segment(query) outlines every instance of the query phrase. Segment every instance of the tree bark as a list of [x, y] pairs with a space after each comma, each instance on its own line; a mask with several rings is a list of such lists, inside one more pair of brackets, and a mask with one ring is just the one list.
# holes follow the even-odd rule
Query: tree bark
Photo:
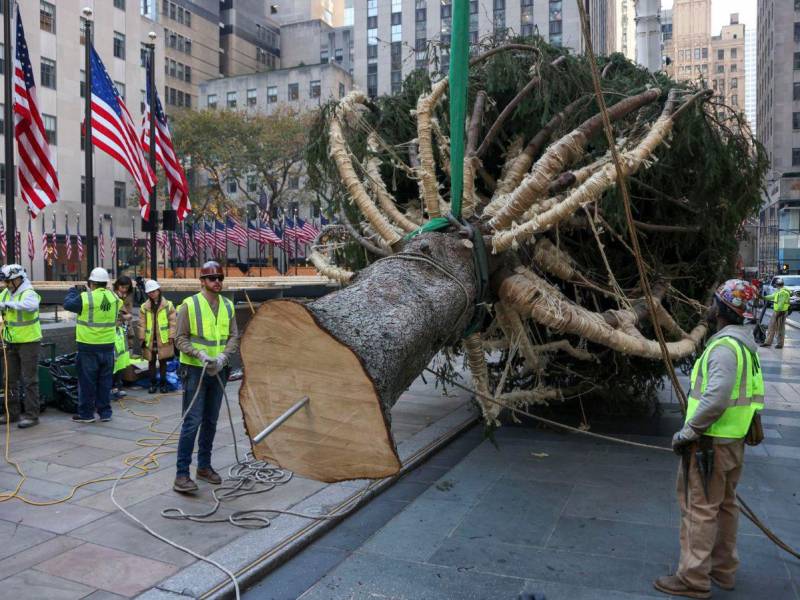
[[310, 396], [308, 411], [300, 411], [266, 441], [253, 447], [256, 457], [271, 460], [302, 475], [325, 481], [387, 476], [397, 472], [400, 466], [389, 426], [391, 407], [441, 348], [458, 340], [472, 317], [477, 289], [471, 249], [455, 236], [429, 232], [411, 239], [401, 252], [381, 260], [360, 272], [347, 287], [307, 304], [278, 299], [261, 305], [243, 333], [241, 351], [246, 379], [240, 397], [248, 432], [254, 435], [303, 396]]

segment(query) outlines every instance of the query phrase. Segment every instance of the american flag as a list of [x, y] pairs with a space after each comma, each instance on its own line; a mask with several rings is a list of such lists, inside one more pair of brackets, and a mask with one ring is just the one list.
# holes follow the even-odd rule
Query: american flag
[[19, 8], [16, 21], [16, 46], [13, 83], [14, 87], [15, 136], [17, 143], [20, 161], [18, 172], [21, 195], [34, 217], [45, 207], [59, 201], [59, 184], [43, 122], [38, 108], [35, 83]]
[[168, 242], [167, 231], [159, 230], [156, 234], [156, 238], [158, 245], [162, 248], [166, 247]]
[[72, 241], [70, 233], [69, 224], [69, 218], [68, 213], [65, 217], [65, 259], [68, 261], [72, 260], [73, 256], [73, 252]]
[[80, 231], [80, 215], [77, 218], [77, 226], [76, 237], [77, 243], [78, 261], [81, 262], [84, 257], [84, 247], [82, 237]]
[[148, 236], [145, 240], [145, 253], [147, 262], [149, 263], [151, 259], [151, 241], [149, 237]]
[[5, 225], [5, 218], [2, 212], [0, 212], [0, 253], [5, 261], [7, 250], [6, 238]]
[[52, 219], [51, 247], [51, 255], [53, 261], [58, 258], [57, 242], [56, 221], [56, 216], [53, 212]]
[[261, 223], [258, 234], [257, 238], [261, 244], [268, 244], [277, 245], [281, 244], [282, 240], [281, 239], [270, 226], [269, 224], [265, 223]]
[[224, 257], [227, 255], [227, 231], [224, 223], [217, 220], [215, 221], [214, 248], [219, 256]]
[[[178, 220], [182, 222], [191, 210], [188, 194], [188, 185], [183, 168], [175, 153], [166, 115], [163, 110], [156, 91], [155, 96], [155, 124], [156, 138], [155, 142], [156, 158], [165, 170], [168, 182], [168, 189], [171, 206], [177, 213]], [[150, 108], [149, 104], [150, 94], [150, 79], [149, 74], [146, 79], [147, 83], [147, 88], [145, 96], [145, 108], [142, 125], [141, 144], [145, 152], [149, 152], [150, 144]], [[148, 60], [147, 68], [148, 74], [151, 67]]]
[[205, 236], [205, 219], [204, 217], [202, 224], [195, 222], [194, 231], [194, 241], [197, 247], [197, 253], [199, 257], [202, 253], [206, 245]]
[[296, 234], [300, 241], [306, 243], [313, 242], [320, 232], [310, 221], [304, 221], [298, 216], [296, 226]]
[[294, 222], [291, 218], [285, 218], [283, 226], [284, 233], [283, 237], [285, 241], [293, 241], [296, 236], [296, 232]]
[[183, 236], [184, 240], [184, 256], [187, 260], [195, 257], [196, 254], [190, 231], [184, 224]]
[[272, 226], [273, 232], [278, 240], [277, 245], [289, 256], [294, 256], [294, 251], [293, 244], [289, 243], [290, 239], [286, 233], [288, 230], [288, 226], [285, 221], [283, 226], [277, 223]]
[[41, 223], [42, 251], [43, 259], [48, 260], [50, 254], [49, 241], [49, 236], [46, 231], [45, 224], [45, 220], [44, 217]]
[[32, 230], [32, 213], [30, 210], [28, 213], [29, 218], [28, 229], [27, 243], [28, 257], [32, 262], [35, 256], [35, 251], [34, 238]]
[[248, 239], [247, 232], [237, 218], [228, 216], [226, 220], [226, 223], [229, 234], [229, 238], [236, 246], [245, 247]]
[[214, 225], [208, 222], [204, 222], [204, 237], [205, 243], [204, 247], [210, 252], [212, 256], [216, 256], [217, 252], [216, 245], [216, 235], [214, 229]]
[[103, 227], [103, 220], [102, 217], [99, 221], [98, 247], [100, 263], [101, 267], [105, 259], [105, 241]]
[[117, 242], [114, 233], [113, 222], [113, 218], [112, 218], [109, 225], [109, 235], [111, 243], [111, 260], [112, 270], [116, 272], [117, 248]]
[[145, 199], [155, 184], [155, 176], [141, 149], [133, 121], [123, 101], [107, 73], [103, 64], [95, 49], [91, 47], [91, 66], [92, 72], [91, 85], [92, 139], [95, 146], [107, 153], [120, 163], [131, 174], [140, 194], [140, 206], [143, 218], [148, 218], [149, 205]]

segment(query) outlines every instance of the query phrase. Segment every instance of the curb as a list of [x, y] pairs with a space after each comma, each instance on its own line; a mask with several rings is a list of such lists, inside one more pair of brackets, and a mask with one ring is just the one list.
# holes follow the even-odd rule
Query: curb
[[[255, 531], [213, 552], [210, 556], [234, 572], [241, 591], [245, 589], [286, 562], [378, 495], [390, 487], [399, 479], [479, 421], [479, 413], [468, 404], [460, 407], [398, 446], [398, 451], [403, 459], [403, 466], [397, 475], [376, 481], [358, 480], [329, 485], [293, 506], [292, 511], [309, 512], [324, 507], [329, 513], [348, 507], [333, 518], [309, 523], [307, 519], [288, 517], [277, 521], [267, 528]], [[234, 595], [234, 586], [227, 576], [205, 563], [199, 562], [189, 566], [138, 596], [138, 600], [164, 600], [189, 597], [213, 600], [231, 599]]]

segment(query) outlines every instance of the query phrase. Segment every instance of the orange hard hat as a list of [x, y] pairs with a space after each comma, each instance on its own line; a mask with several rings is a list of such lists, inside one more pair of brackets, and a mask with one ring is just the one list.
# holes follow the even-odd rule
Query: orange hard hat
[[200, 278], [216, 275], [224, 277], [224, 273], [222, 267], [218, 262], [214, 261], [206, 261], [202, 266], [200, 272]]

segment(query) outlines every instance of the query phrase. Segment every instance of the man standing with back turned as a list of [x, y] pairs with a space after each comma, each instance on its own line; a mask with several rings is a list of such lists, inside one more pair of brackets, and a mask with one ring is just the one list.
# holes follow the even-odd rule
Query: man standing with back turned
[[[5, 324], [3, 334], [3, 340], [8, 350], [9, 422], [19, 421], [18, 428], [27, 428], [37, 425], [40, 410], [38, 388], [38, 361], [42, 333], [39, 315], [40, 296], [32, 287], [23, 267], [17, 263], [2, 267], [2, 274], [7, 286], [0, 294], [0, 306]], [[6, 414], [1, 414], [0, 423], [6, 424]], [[24, 389], [24, 402], [20, 395]]]
[[685, 425], [673, 436], [672, 449], [682, 457], [677, 483], [677, 492], [681, 513], [680, 542], [680, 560], [675, 574], [658, 578], [653, 584], [656, 589], [667, 594], [700, 599], [711, 598], [711, 582], [726, 590], [734, 589], [738, 560], [736, 544], [739, 509], [736, 502], [736, 487], [743, 469], [744, 441], [756, 412], [763, 409], [764, 384], [752, 328], [743, 325], [758, 291], [749, 282], [734, 279], [727, 281], [718, 288], [710, 317], [715, 320], [717, 333], [710, 338], [702, 354], [693, 367]]
[[102, 422], [110, 421], [112, 417], [110, 399], [115, 358], [114, 354], [117, 321], [122, 302], [107, 286], [110, 279], [108, 272], [104, 268], [98, 267], [91, 271], [88, 281], [88, 291], [82, 286], [73, 286], [68, 292], [64, 301], [64, 309], [77, 314], [76, 327], [78, 383], [78, 414], [72, 417], [73, 421], [79, 423], [94, 423], [96, 411]]
[[791, 294], [784, 286], [784, 282], [782, 278], [776, 278], [775, 283], [776, 290], [771, 294], [764, 296], [765, 300], [773, 301], [773, 315], [769, 327], [767, 337], [761, 345], [763, 347], [770, 347], [776, 334], [777, 334], [777, 342], [775, 348], [779, 349], [783, 348], [785, 332], [786, 322], [790, 305]]
[[178, 310], [175, 344], [180, 352], [181, 374], [184, 388], [182, 409], [184, 417], [178, 447], [176, 476], [173, 487], [176, 492], [193, 493], [199, 489], [190, 476], [190, 469], [195, 440], [198, 436], [197, 478], [215, 485], [221, 484], [221, 478], [211, 465], [211, 455], [223, 393], [223, 386], [227, 383], [229, 358], [237, 351], [239, 342], [233, 302], [221, 296], [224, 273], [219, 263], [210, 260], [202, 266], [200, 274], [201, 292], [185, 300]]

